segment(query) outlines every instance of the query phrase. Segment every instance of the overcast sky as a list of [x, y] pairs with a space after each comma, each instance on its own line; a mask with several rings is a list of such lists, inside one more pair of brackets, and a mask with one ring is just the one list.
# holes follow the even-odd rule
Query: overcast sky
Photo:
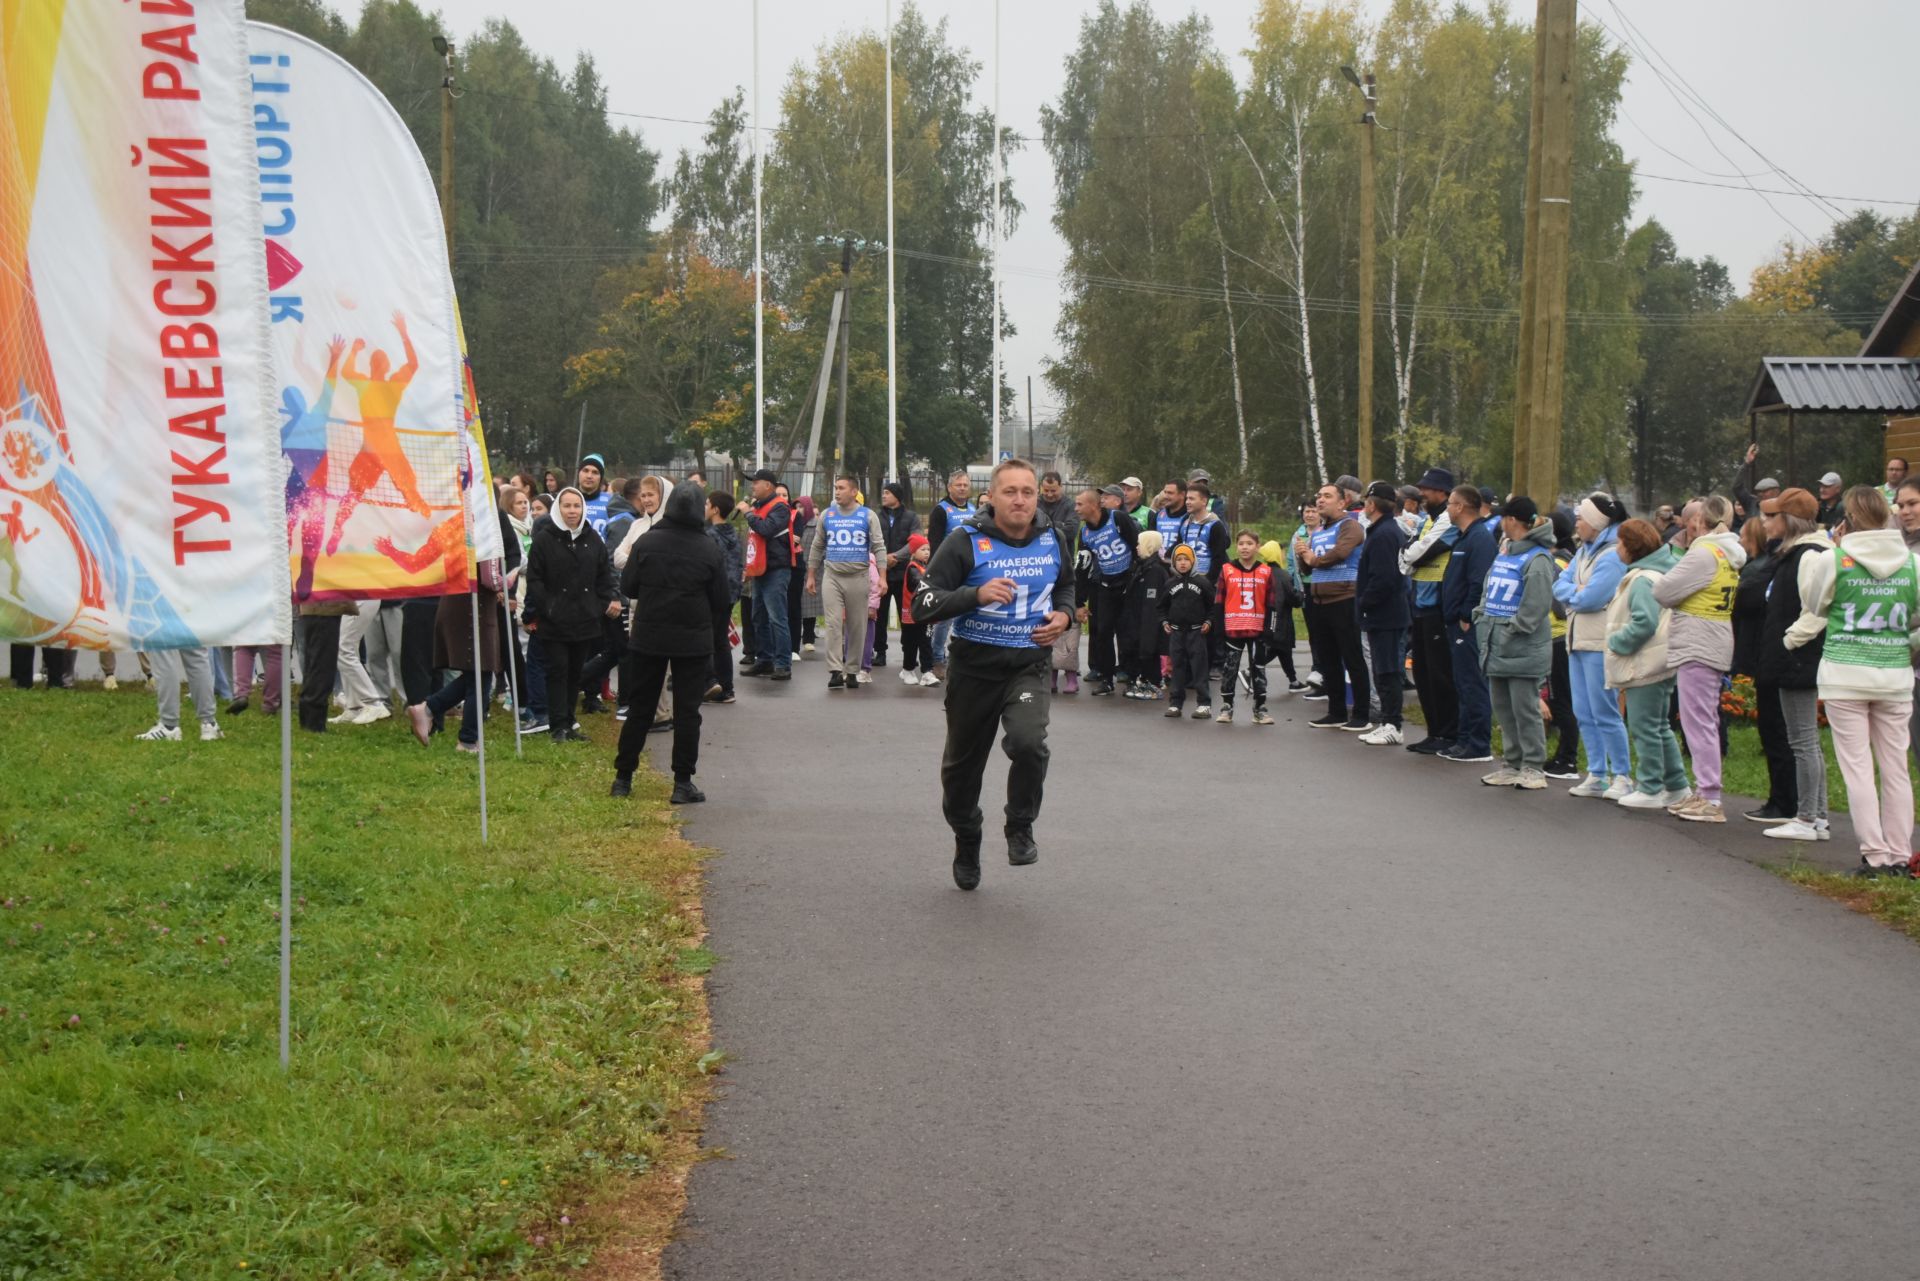
[[[1920, 2], [1910, 0], [1590, 0], [1580, 15], [1663, 54], [1669, 78], [1682, 78], [1725, 122], [1799, 182], [1822, 194], [1914, 201], [1920, 194], [1906, 95], [1907, 64], [1920, 40]], [[533, 48], [567, 67], [583, 44], [595, 54], [614, 111], [701, 119], [738, 83], [751, 91], [751, 0], [622, 0], [440, 0], [458, 37], [494, 16], [509, 19]], [[1833, 210], [1805, 199], [1654, 180], [1643, 177], [1634, 217], [1658, 216], [1687, 255], [1719, 257], [1743, 289], [1748, 275], [1795, 227], [1816, 238], [1832, 222]], [[1624, 94], [1617, 139], [1643, 173], [1738, 184], [1743, 173], [1762, 189], [1789, 186], [1733, 134], [1693, 106], [1706, 131], [1677, 103], [1675, 94], [1637, 55]], [[1027, 0], [1003, 5], [1000, 91], [1003, 126], [1037, 137], [1040, 107], [1055, 98], [1087, 4], [1069, 0]], [[761, 6], [761, 96], [771, 126], [787, 69], [838, 33], [883, 26], [883, 0], [764, 0]], [[1033, 374], [1039, 419], [1051, 417], [1040, 371], [1055, 348], [1059, 285], [1048, 277], [1005, 275], [1006, 310], [1020, 333], [1006, 344], [1006, 373], [1017, 389]], [[1010, 158], [1009, 175], [1029, 213], [1002, 250], [1005, 268], [1058, 272], [1065, 252], [1051, 225], [1052, 178], [1045, 150], [1037, 142]], [[987, 0], [925, 0], [928, 19], [948, 18], [951, 38], [983, 64], [979, 101], [988, 106], [993, 91], [994, 5]], [[1154, 0], [1153, 9], [1172, 20], [1196, 9], [1211, 21], [1218, 46], [1243, 70], [1252, 0]], [[698, 146], [699, 126], [626, 119], [663, 155], [663, 168], [681, 146]], [[1372, 18], [1386, 10], [1385, 0], [1362, 0]], [[1892, 216], [1901, 206], [1876, 205]]]

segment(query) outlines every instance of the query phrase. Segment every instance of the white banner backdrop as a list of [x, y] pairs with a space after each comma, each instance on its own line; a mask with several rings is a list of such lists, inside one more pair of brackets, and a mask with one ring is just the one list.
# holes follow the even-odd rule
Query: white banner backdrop
[[[412, 136], [382, 94], [348, 63], [308, 39], [269, 25], [251, 22], [248, 31], [270, 294], [267, 311], [277, 360], [280, 436], [285, 458], [289, 558], [296, 599], [385, 598], [462, 592], [471, 582], [465, 491], [488, 483], [471, 471], [463, 357], [443, 227], [432, 180]], [[474, 531], [498, 544], [497, 521], [487, 520]]]
[[80, 647], [162, 649], [206, 644], [281, 643], [290, 639], [290, 611], [267, 332], [266, 277], [241, 0], [173, 0], [107, 4], [82, 0], [0, 0], [0, 637]]

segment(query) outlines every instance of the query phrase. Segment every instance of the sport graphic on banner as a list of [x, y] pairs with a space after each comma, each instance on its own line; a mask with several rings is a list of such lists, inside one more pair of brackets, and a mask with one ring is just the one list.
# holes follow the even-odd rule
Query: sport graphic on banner
[[348, 63], [305, 38], [266, 24], [250, 23], [248, 32], [269, 288], [270, 331], [277, 356], [280, 441], [285, 457], [288, 552], [295, 599], [390, 598], [465, 591], [471, 582], [463, 488], [474, 483], [467, 447], [463, 357], [442, 224], [431, 178], [411, 134], [383, 96]]
[[241, 0], [171, 0], [107, 5], [70, 0], [0, 0], [0, 637], [80, 647], [161, 649], [196, 645], [286, 642], [290, 623], [265, 327], [266, 285]]

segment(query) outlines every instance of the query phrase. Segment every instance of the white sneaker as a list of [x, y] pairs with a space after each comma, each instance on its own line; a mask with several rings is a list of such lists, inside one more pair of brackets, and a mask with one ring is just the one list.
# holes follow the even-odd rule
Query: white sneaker
[[939, 677], [931, 671], [923, 672], [917, 684], [924, 688], [938, 687], [942, 682]]
[[1604, 799], [1619, 802], [1637, 790], [1633, 779], [1629, 775], [1622, 774], [1613, 776], [1609, 785], [1602, 794]]
[[816, 647], [814, 643], [808, 642], [803, 645], [804, 652], [809, 653], [816, 652]]
[[1485, 785], [1495, 787], [1513, 787], [1519, 784], [1521, 777], [1520, 772], [1507, 766], [1502, 767], [1484, 776], [1481, 781]]
[[156, 723], [152, 728], [134, 737], [136, 741], [161, 741], [178, 742], [182, 741], [182, 733], [178, 727], [170, 727]]
[[358, 713], [357, 709], [344, 710], [328, 719], [328, 724], [333, 725], [345, 724], [353, 722]]
[[1213, 715], [1211, 706], [1207, 704], [1198, 705], [1192, 715], [1192, 719], [1209, 719]]
[[903, 669], [898, 673], [901, 683], [908, 685], [919, 685], [919, 676], [916, 672]]
[[103, 681], [103, 689], [110, 692], [117, 690], [118, 686], [117, 678], [112, 675], [107, 675]]
[[1797, 818], [1787, 822], [1768, 827], [1761, 834], [1768, 838], [1804, 841], [1814, 841], [1819, 839], [1819, 834], [1816, 828], [1804, 820]]
[[1576, 797], [1596, 798], [1605, 796], [1608, 790], [1608, 784], [1601, 781], [1598, 775], [1589, 773], [1581, 782], [1569, 789], [1569, 794]]
[[791, 660], [794, 662], [798, 662], [802, 660], [802, 654], [798, 651], [793, 651], [791, 655]]
[[1639, 810], [1665, 810], [1667, 793], [1663, 792], [1649, 794], [1635, 789], [1619, 799], [1617, 803], [1623, 808]]
[[1547, 778], [1543, 770], [1530, 768], [1523, 768], [1519, 773], [1519, 777], [1515, 785], [1518, 789], [1527, 790], [1544, 790], [1548, 785]]
[[1361, 736], [1360, 742], [1371, 745], [1399, 745], [1403, 743], [1403, 735], [1400, 728], [1391, 724], [1381, 723], [1368, 733]]
[[1831, 831], [1829, 819], [1822, 818], [1814, 821], [1813, 825], [1816, 833], [1816, 839], [1822, 841], [1831, 840]]
[[373, 724], [391, 717], [390, 707], [384, 703], [371, 703], [363, 706], [352, 715], [349, 723], [359, 725]]
[[226, 737], [217, 722], [207, 721], [200, 724], [200, 741], [205, 742], [217, 741]]

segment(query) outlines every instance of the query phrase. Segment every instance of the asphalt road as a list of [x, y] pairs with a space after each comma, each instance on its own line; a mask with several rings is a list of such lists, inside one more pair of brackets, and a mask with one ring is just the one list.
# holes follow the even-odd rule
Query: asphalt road
[[[808, 661], [787, 687], [745, 680], [739, 705], [711, 710], [691, 839], [717, 849], [707, 896], [716, 1041], [730, 1056], [684, 1225], [664, 1264], [669, 1278], [1527, 1278], [1878, 1278], [1920, 1276], [1920, 1122], [1905, 1093], [1920, 1029], [1920, 954], [1909, 941], [1731, 855], [1783, 858], [1749, 823], [1709, 829], [1564, 795], [1484, 789], [1475, 767], [1426, 760], [1304, 725], [1324, 705], [1274, 698], [1275, 728], [1162, 720], [1159, 705], [1058, 698], [1038, 866], [1010, 869], [996, 840], [1004, 758], [990, 768], [984, 885], [971, 895], [953, 888], [937, 790], [942, 692], [903, 688], [890, 668], [872, 690], [828, 695], [823, 664]], [[1843, 837], [1817, 853], [1841, 866], [1854, 858]]]

